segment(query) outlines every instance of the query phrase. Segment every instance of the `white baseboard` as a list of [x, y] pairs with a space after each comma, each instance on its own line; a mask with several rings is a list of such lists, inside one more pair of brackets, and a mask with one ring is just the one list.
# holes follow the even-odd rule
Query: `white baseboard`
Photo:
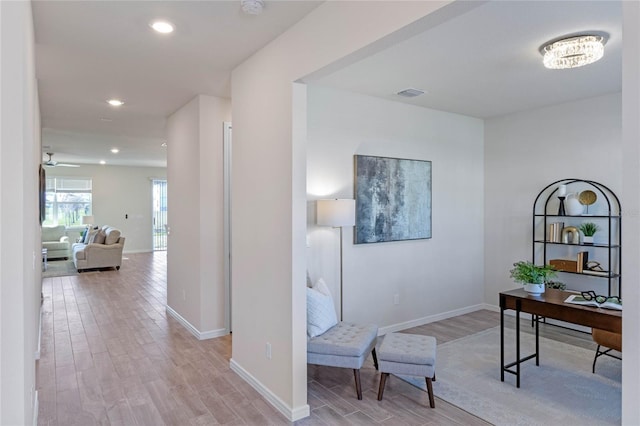
[[273, 406], [286, 417], [289, 421], [293, 422], [309, 416], [310, 414], [310, 408], [308, 404], [306, 404], [300, 407], [292, 408], [274, 394], [257, 379], [232, 359], [230, 361], [230, 368], [248, 383], [268, 401]]
[[40, 359], [41, 355], [41, 347], [42, 327], [42, 304], [40, 305], [39, 316], [38, 333], [37, 348], [36, 352], [34, 354], [34, 358], [36, 361]]
[[392, 332], [400, 331], [434, 322], [469, 313], [484, 309], [486, 304], [478, 304], [458, 309], [417, 319], [405, 322], [383, 327], [378, 330], [378, 335], [383, 335]]
[[166, 309], [167, 313], [175, 319], [184, 327], [190, 332], [199, 340], [204, 340], [224, 336], [228, 334], [227, 330], [223, 328], [223, 329], [212, 330], [201, 332], [177, 312], [168, 305], [166, 305]]
[[123, 255], [128, 254], [147, 253], [151, 253], [155, 250], [151, 249], [139, 249], [135, 250], [123, 250]]
[[37, 389], [34, 393], [33, 413], [33, 426], [37, 426], [38, 424], [39, 404], [38, 396], [38, 392]]

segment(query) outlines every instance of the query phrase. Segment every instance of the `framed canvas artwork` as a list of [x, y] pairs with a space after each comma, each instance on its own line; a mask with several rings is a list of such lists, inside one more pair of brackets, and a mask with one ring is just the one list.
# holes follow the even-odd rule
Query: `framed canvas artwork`
[[431, 199], [432, 185], [430, 161], [356, 155], [355, 160], [356, 223], [355, 228], [355, 244], [359, 244], [431, 238]]

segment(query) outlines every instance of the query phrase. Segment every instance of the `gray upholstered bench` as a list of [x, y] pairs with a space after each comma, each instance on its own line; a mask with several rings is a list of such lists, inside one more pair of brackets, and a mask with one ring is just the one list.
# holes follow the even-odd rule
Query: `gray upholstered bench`
[[398, 333], [390, 333], [385, 335], [383, 341], [378, 349], [379, 369], [381, 373], [381, 377], [378, 395], [378, 400], [382, 400], [386, 380], [389, 374], [395, 374], [417, 376], [425, 377], [430, 404], [431, 408], [435, 408], [434, 398], [432, 386], [432, 379], [435, 380], [436, 342], [435, 337]]
[[378, 327], [374, 325], [362, 325], [344, 322], [340, 322], [324, 333], [308, 340], [307, 347], [307, 363], [312, 364], [353, 369], [356, 384], [357, 398], [361, 401], [362, 395], [360, 376], [360, 369], [369, 353], [372, 353], [376, 370], [378, 367], [375, 349]]

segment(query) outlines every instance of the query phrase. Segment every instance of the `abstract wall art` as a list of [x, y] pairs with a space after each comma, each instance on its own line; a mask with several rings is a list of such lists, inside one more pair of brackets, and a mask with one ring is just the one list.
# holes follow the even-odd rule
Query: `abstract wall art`
[[355, 160], [356, 223], [355, 230], [355, 244], [371, 243], [431, 238], [431, 195], [432, 191], [431, 162], [427, 161], [356, 155]]

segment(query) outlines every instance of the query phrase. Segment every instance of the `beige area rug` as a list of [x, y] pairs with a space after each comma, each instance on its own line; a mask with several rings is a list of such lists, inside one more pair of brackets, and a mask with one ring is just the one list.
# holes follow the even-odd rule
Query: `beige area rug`
[[[529, 360], [521, 365], [521, 388], [516, 388], [514, 375], [505, 372], [505, 382], [500, 381], [500, 333], [499, 326], [477, 334], [439, 345], [437, 351], [436, 371], [437, 381], [432, 383], [436, 396], [495, 425], [590, 425], [621, 424], [621, 361], [605, 356], [598, 358], [595, 375], [591, 373], [594, 351], [543, 338], [540, 338], [540, 366], [535, 366], [535, 359]], [[507, 363], [515, 360], [515, 331], [507, 328], [505, 335], [505, 359]], [[533, 353], [536, 337], [521, 332], [521, 354], [525, 356]], [[408, 377], [404, 376], [400, 378], [426, 391], [424, 378]]]
[[79, 275], [75, 268], [72, 260], [64, 260], [48, 260], [47, 265], [47, 270], [42, 272], [42, 277], [45, 278], [53, 277], [66, 276]]

